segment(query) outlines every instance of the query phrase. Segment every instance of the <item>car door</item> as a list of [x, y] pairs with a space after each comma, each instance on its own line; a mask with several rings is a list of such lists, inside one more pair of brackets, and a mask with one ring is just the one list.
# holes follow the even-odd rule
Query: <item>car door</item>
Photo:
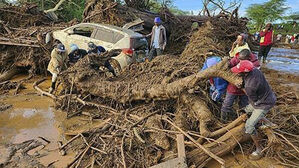
[[[79, 25], [72, 28], [72, 33], [68, 33], [68, 34], [66, 37], [66, 48], [69, 49], [71, 44], [76, 44], [80, 49], [84, 49], [87, 50], [88, 48], [88, 42], [92, 41], [91, 40], [91, 37], [95, 32], [96, 31], [95, 26], [91, 25]], [[68, 31], [70, 31], [69, 29]]]

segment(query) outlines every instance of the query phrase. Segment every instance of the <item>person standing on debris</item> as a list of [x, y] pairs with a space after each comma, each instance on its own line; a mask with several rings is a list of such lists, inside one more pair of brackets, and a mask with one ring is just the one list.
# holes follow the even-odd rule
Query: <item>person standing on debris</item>
[[[218, 102], [222, 102], [222, 95], [225, 94], [228, 83], [227, 81], [221, 78], [215, 77], [216, 78], [211, 78], [209, 79], [210, 87], [210, 96], [213, 101]], [[201, 70], [202, 71], [210, 67], [215, 65], [221, 61], [221, 57], [215, 56], [214, 56], [207, 58], [207, 59], [204, 64]]]
[[149, 37], [151, 36], [150, 48], [149, 57], [148, 55], [148, 60], [150, 61], [156, 56], [158, 56], [162, 54], [166, 46], [167, 39], [166, 35], [166, 31], [165, 27], [161, 24], [162, 22], [160, 18], [161, 17], [156, 17], [154, 20], [155, 25], [153, 26], [151, 34], [145, 35], [145, 37]]
[[237, 53], [239, 53], [241, 50], [246, 49], [250, 50], [250, 49], [246, 41], [247, 39], [247, 35], [243, 33], [239, 35], [238, 35], [236, 40], [233, 44], [231, 49], [229, 53], [230, 55], [230, 57], [235, 57]]
[[[239, 100], [238, 105], [239, 105], [239, 109], [241, 109], [248, 105], [248, 98], [242, 90], [238, 88], [234, 85], [230, 83], [229, 83], [227, 87], [227, 90], [225, 98], [221, 108], [221, 120], [223, 121], [227, 121], [228, 119], [229, 114], [232, 114], [233, 112], [233, 105], [236, 99], [238, 99]], [[256, 68], [260, 68], [260, 64], [257, 58], [251, 51], [247, 49], [243, 49], [240, 53], [238, 53], [235, 57], [230, 60], [230, 65], [228, 66], [232, 67], [237, 66], [241, 59], [242, 60], [248, 60], [252, 62]]]
[[60, 44], [57, 44], [56, 48], [53, 49], [51, 53], [51, 59], [48, 65], [47, 71], [48, 70], [52, 75], [52, 83], [50, 89], [49, 87], [49, 92], [52, 93], [55, 89], [55, 88], [57, 77], [61, 71], [67, 68], [67, 64], [66, 66], [67, 60], [67, 53], [65, 49], [65, 47], [62, 43], [58, 43]]
[[69, 58], [69, 63], [71, 64], [75, 64], [79, 59], [85, 57], [83, 56], [87, 55], [87, 51], [83, 49], [79, 49], [79, 47], [75, 44], [71, 44], [70, 48], [70, 52], [68, 56]]
[[262, 154], [262, 148], [259, 142], [260, 138], [259, 139], [258, 133], [255, 128], [258, 122], [265, 122], [266, 126], [275, 127], [276, 124], [272, 123], [264, 117], [275, 104], [276, 102], [276, 97], [265, 77], [262, 72], [254, 67], [253, 63], [247, 60], [241, 60], [239, 64], [231, 69], [232, 72], [242, 76], [244, 82], [244, 86], [243, 88], [245, 92], [248, 97], [250, 103], [244, 109], [248, 116], [251, 116], [246, 120], [245, 127], [245, 133], [250, 134], [253, 141], [257, 149], [250, 155], [250, 158], [255, 160], [261, 158]]
[[[99, 55], [104, 52], [107, 51], [101, 46], [96, 46], [93, 42], [89, 42], [88, 45], [88, 54], [95, 54]], [[109, 60], [106, 60], [104, 64], [104, 65], [109, 71], [110, 72], [116, 77], [117, 76], [114, 69], [109, 62]]]
[[261, 39], [260, 40], [260, 46], [258, 54], [259, 61], [260, 59], [260, 62], [263, 57], [263, 63], [265, 63], [269, 52], [272, 46], [274, 36], [273, 25], [271, 23], [267, 23], [265, 28], [264, 30], [260, 32]]

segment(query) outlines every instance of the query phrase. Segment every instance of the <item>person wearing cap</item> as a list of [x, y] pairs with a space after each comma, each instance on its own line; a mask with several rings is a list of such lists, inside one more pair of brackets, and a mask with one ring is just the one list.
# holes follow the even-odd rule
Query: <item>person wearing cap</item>
[[75, 44], [71, 44], [70, 48], [70, 52], [68, 56], [69, 58], [69, 63], [71, 64], [75, 64], [79, 59], [85, 57], [83, 56], [87, 55], [87, 51], [83, 49], [79, 49], [79, 47]]
[[58, 43], [60, 44], [57, 44], [56, 48], [53, 49], [51, 53], [51, 59], [48, 65], [47, 71], [48, 70], [52, 75], [52, 81], [50, 89], [49, 87], [49, 92], [52, 93], [55, 89], [56, 82], [58, 74], [63, 70], [67, 68], [67, 65], [66, 65], [68, 57], [67, 58], [67, 53], [65, 49], [65, 47], [62, 43]]
[[[222, 102], [222, 95], [224, 95], [225, 94], [228, 83], [227, 81], [221, 78], [215, 77], [214, 78], [210, 78], [209, 81], [210, 87], [209, 91], [211, 99], [215, 102]], [[221, 61], [221, 57], [216, 56], [212, 56], [207, 58], [201, 70], [202, 71], [206, 69], [215, 65]]]
[[96, 54], [100, 55], [100, 54], [105, 52], [106, 51], [104, 47], [100, 46], [96, 46], [93, 42], [89, 42], [88, 45], [88, 54]]
[[[248, 105], [248, 98], [244, 91], [236, 86], [230, 83], [229, 83], [227, 87], [226, 94], [224, 101], [221, 108], [221, 120], [225, 122], [228, 120], [228, 116], [232, 116], [230, 115], [233, 114], [233, 106], [234, 102], [238, 99], [239, 110], [240, 109], [241, 109]], [[241, 60], [248, 60], [252, 62], [256, 68], [260, 68], [260, 64], [258, 60], [256, 55], [254, 55], [251, 51], [247, 49], [243, 49], [233, 58], [229, 61], [229, 67], [233, 67], [237, 65]]]
[[239, 53], [241, 50], [246, 49], [250, 50], [250, 49], [246, 41], [248, 36], [246, 35], [248, 34], [242, 33], [239, 35], [238, 35], [236, 40], [233, 44], [231, 49], [229, 53], [230, 55], [230, 57], [235, 57], [237, 53]]
[[166, 46], [167, 39], [166, 35], [166, 31], [165, 27], [161, 24], [162, 22], [160, 18], [161, 17], [156, 17], [154, 20], [155, 25], [153, 26], [152, 31], [151, 33], [145, 36], [145, 37], [149, 37], [151, 36], [150, 48], [149, 57], [148, 55], [148, 60], [151, 61], [154, 57], [162, 54]]
[[258, 55], [259, 60], [263, 59], [263, 63], [265, 63], [269, 52], [271, 49], [273, 42], [274, 35], [273, 26], [271, 23], [267, 23], [265, 27], [265, 29], [262, 29], [264, 30], [260, 32], [261, 39], [260, 40], [260, 46], [259, 50]]
[[[102, 52], [103, 54], [106, 50], [101, 46], [96, 46], [93, 42], [89, 42], [88, 45], [88, 54], [95, 54], [100, 56]], [[110, 60], [106, 60], [104, 64], [104, 65], [109, 71], [110, 72], [116, 77], [117, 76], [114, 69], [111, 65], [109, 61]]]
[[261, 158], [262, 148], [259, 142], [259, 137], [255, 127], [256, 127], [258, 122], [262, 122], [269, 126], [273, 126], [275, 125], [265, 118], [265, 116], [269, 111], [276, 103], [276, 97], [265, 77], [261, 71], [254, 67], [253, 63], [248, 60], [241, 60], [238, 65], [230, 69], [232, 72], [237, 74], [243, 78], [243, 82], [244, 84], [243, 89], [248, 97], [249, 103], [244, 109], [248, 116], [251, 116], [246, 120], [245, 127], [245, 133], [250, 135], [257, 149], [250, 155], [250, 158], [255, 160]]

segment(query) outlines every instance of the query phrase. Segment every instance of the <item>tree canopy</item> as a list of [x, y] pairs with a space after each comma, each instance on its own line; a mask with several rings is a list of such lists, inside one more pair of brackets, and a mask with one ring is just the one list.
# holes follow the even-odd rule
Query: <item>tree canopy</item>
[[252, 23], [255, 24], [257, 29], [261, 29], [263, 25], [267, 22], [272, 22], [283, 18], [283, 15], [286, 10], [287, 9], [288, 9], [285, 4], [285, 0], [271, 0], [262, 4], [253, 4], [246, 9], [247, 16], [251, 19]]

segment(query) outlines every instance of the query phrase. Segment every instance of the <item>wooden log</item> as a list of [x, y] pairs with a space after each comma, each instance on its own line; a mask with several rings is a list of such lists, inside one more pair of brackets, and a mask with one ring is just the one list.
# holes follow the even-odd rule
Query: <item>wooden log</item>
[[54, 95], [48, 92], [43, 91], [42, 89], [38, 87], [38, 85], [46, 80], [47, 79], [41, 79], [41, 80], [34, 82], [33, 87], [35, 89], [43, 95], [45, 95], [53, 99], [57, 99], [58, 98]]
[[18, 43], [14, 42], [10, 42], [0, 41], [0, 45], [11, 45], [16, 46], [31, 47], [40, 48], [40, 46], [38, 45], [32, 44]]
[[175, 125], [169, 120], [166, 118], [164, 118], [162, 119], [170, 124], [183, 134], [189, 139], [196, 145], [197, 148], [198, 146], [198, 150], [202, 151], [206, 154], [204, 155], [210, 157], [214, 159], [218, 162], [223, 166], [225, 165], [225, 161], [221, 158], [214, 154], [214, 152], [212, 152], [206, 147], [200, 144], [188, 134], [181, 129]]
[[16, 75], [24, 71], [24, 69], [16, 67], [15, 65], [14, 67], [13, 67], [9, 70], [0, 75], [0, 82], [3, 82], [9, 80], [15, 76]]
[[186, 155], [184, 141], [184, 135], [182, 134], [178, 134], [177, 137], [177, 142], [178, 156], [180, 158], [186, 158]]
[[[213, 142], [206, 144], [202, 145], [216, 155], [218, 156], [222, 156], [232, 151], [238, 143], [251, 139], [250, 138], [247, 133], [246, 135], [245, 132], [245, 123], [243, 123], [230, 130], [225, 134], [219, 138], [218, 137], [217, 142]], [[198, 167], [198, 166], [203, 167], [208, 161], [212, 159], [209, 155], [206, 155], [206, 154], [203, 150], [199, 149], [195, 149], [190, 152], [187, 153], [187, 157], [188, 161]], [[223, 142], [224, 143], [219, 143], [219, 142]]]

